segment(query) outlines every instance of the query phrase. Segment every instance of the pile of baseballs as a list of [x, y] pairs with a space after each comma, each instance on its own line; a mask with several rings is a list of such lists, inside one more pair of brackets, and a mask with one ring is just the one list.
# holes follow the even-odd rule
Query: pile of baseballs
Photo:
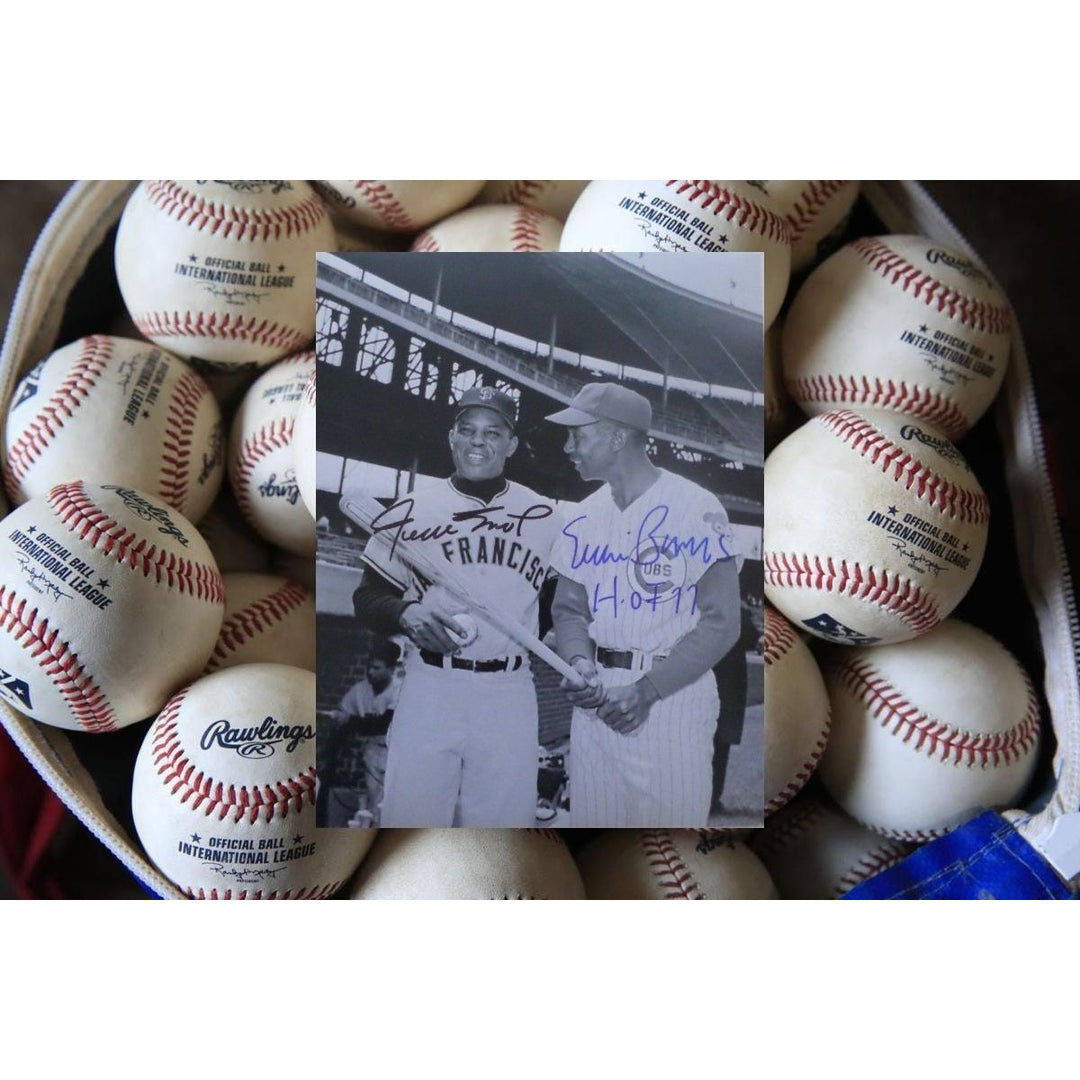
[[[1028, 675], [999, 641], [952, 615], [980, 572], [992, 506], [963, 454], [963, 438], [994, 401], [1009, 361], [1011, 318], [1007, 298], [974, 258], [921, 237], [884, 235], [841, 242], [860, 188], [857, 181], [142, 181], [130, 196], [115, 238], [115, 267], [125, 315], [96, 334], [61, 345], [23, 374], [7, 407], [1, 470], [9, 509], [0, 546], [0, 696], [39, 723], [102, 734], [139, 723], [147, 728], [133, 778], [133, 819], [148, 858], [189, 897], [470, 896], [593, 898], [762, 898], [839, 895], [863, 872], [955, 827], [982, 808], [1016, 806], [1032, 775], [1039, 743], [1040, 713]], [[315, 252], [330, 251], [754, 251], [764, 253], [765, 390], [766, 826], [755, 838], [706, 830], [605, 832], [572, 852], [556, 832], [314, 830], [315, 282]]]

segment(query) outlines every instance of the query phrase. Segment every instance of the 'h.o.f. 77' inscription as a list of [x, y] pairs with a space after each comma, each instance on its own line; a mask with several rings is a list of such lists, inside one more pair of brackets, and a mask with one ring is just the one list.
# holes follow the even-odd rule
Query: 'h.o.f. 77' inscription
[[292, 753], [303, 743], [316, 736], [311, 724], [288, 724], [277, 722], [272, 716], [268, 716], [258, 725], [235, 726], [226, 718], [215, 720], [205, 730], [200, 740], [201, 749], [208, 750], [214, 746], [234, 751], [240, 756], [246, 758], [265, 758], [273, 755], [277, 746], [284, 744], [285, 752]]

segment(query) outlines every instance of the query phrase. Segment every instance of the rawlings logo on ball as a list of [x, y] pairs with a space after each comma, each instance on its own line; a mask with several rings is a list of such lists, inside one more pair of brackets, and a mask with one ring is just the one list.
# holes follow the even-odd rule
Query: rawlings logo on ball
[[188, 539], [174, 523], [167, 509], [149, 501], [137, 491], [114, 485], [105, 484], [100, 486], [105, 490], [115, 491], [125, 506], [143, 520], [154, 521], [159, 525], [158, 532], [174, 538], [185, 547], [188, 545]]
[[904, 425], [900, 431], [900, 437], [906, 441], [914, 440], [935, 450], [948, 461], [964, 466], [966, 471], [970, 471], [959, 453], [950, 441], [934, 436], [914, 425]]
[[984, 272], [972, 263], [949, 252], [938, 249], [930, 249], [927, 253], [927, 261], [932, 264], [941, 263], [968, 277], [977, 278], [993, 288], [994, 283]]
[[236, 751], [239, 756], [247, 758], [265, 758], [273, 755], [277, 744], [285, 743], [286, 752], [294, 752], [302, 742], [314, 738], [315, 732], [311, 725], [289, 725], [276, 723], [272, 716], [267, 716], [259, 726], [235, 727], [226, 719], [216, 720], [206, 728], [200, 740], [200, 746], [204, 749], [209, 749], [216, 744], [224, 749]]

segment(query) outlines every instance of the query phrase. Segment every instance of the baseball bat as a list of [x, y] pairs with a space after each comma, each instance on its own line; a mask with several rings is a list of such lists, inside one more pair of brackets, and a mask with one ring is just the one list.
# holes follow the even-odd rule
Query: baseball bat
[[[469, 592], [466, 586], [456, 580], [448, 563], [432, 559], [428, 554], [412, 546], [406, 541], [397, 540], [394, 551], [401, 559], [431, 582], [440, 586], [495, 628], [544, 661], [576, 687], [583, 688], [586, 684], [580, 673], [537, 637], [520, 624], [506, 617]], [[339, 508], [346, 516], [370, 535], [374, 535], [373, 522], [387, 509], [373, 497], [348, 495], [339, 500]]]

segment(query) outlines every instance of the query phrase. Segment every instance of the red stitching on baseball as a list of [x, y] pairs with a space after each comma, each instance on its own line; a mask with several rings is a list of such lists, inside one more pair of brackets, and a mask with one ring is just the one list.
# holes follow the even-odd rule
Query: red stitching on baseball
[[370, 208], [378, 214], [387, 228], [402, 231], [412, 231], [415, 227], [414, 220], [383, 181], [358, 180], [353, 183], [355, 188]]
[[59, 631], [51, 628], [47, 618], [39, 615], [38, 608], [0, 584], [0, 627], [26, 649], [60, 693], [75, 720], [83, 730], [96, 733], [116, 730], [118, 726], [115, 714], [104, 693], [85, 670], [67, 642], [59, 639]]
[[692, 874], [682, 861], [674, 844], [666, 831], [656, 830], [641, 830], [640, 837], [642, 850], [660, 889], [664, 890], [664, 899], [703, 899], [700, 888]]
[[504, 203], [513, 203], [521, 205], [533, 205], [532, 200], [539, 197], [543, 192], [545, 185], [545, 181], [529, 180], [512, 180], [509, 184], [500, 201]]
[[773, 814], [784, 806], [806, 785], [813, 773], [826, 747], [829, 733], [831, 729], [831, 712], [826, 717], [826, 724], [813, 746], [807, 758], [798, 769], [793, 779], [786, 784], [767, 804], [764, 811], [766, 816]]
[[809, 800], [799, 804], [792, 804], [781, 818], [773, 819], [761, 833], [751, 838], [749, 845], [762, 859], [768, 859], [778, 854], [791, 843], [799, 839], [822, 820], [825, 814], [825, 808], [819, 803]]
[[979, 768], [1006, 766], [1027, 756], [1037, 743], [1040, 723], [1038, 704], [1026, 673], [1022, 673], [1027, 690], [1027, 708], [1022, 719], [1006, 732], [973, 733], [928, 715], [910, 702], [878, 672], [870, 661], [849, 656], [835, 668], [845, 687], [876, 720], [904, 743], [912, 743], [914, 751], [948, 764]]
[[165, 418], [166, 429], [163, 437], [161, 474], [159, 480], [159, 492], [164, 501], [184, 513], [190, 480], [192, 436], [198, 418], [200, 405], [209, 393], [209, 388], [203, 379], [190, 370], [185, 370], [178, 381], [169, 402]]
[[831, 180], [827, 181], [809, 181], [807, 186], [801, 190], [795, 202], [785, 215], [791, 234], [792, 244], [801, 238], [806, 229], [812, 225], [834, 196], [845, 188], [851, 182]]
[[234, 895], [232, 888], [223, 890], [187, 887], [183, 890], [188, 898], [196, 900], [322, 900], [331, 896], [344, 884], [343, 880], [322, 885], [313, 885], [295, 890], [287, 889], [282, 892], [274, 891], [265, 894], [260, 890], [240, 890]]
[[918, 585], [908, 579], [884, 569], [828, 558], [823, 560], [817, 556], [770, 552], [764, 557], [764, 578], [766, 584], [789, 589], [813, 589], [843, 595], [875, 605], [897, 617], [918, 635], [938, 625], [940, 617], [936, 599], [922, 591]]
[[948, 287], [932, 276], [916, 267], [889, 247], [884, 238], [862, 237], [847, 245], [877, 273], [891, 284], [896, 285], [939, 312], [977, 331], [1008, 335], [1011, 327], [1011, 314], [1008, 306], [991, 304], [968, 296]]
[[151, 339], [177, 337], [202, 337], [220, 340], [241, 341], [289, 352], [295, 351], [310, 343], [310, 334], [297, 329], [253, 316], [244, 317], [228, 313], [179, 311], [132, 314], [132, 321], [143, 335]]
[[862, 882], [895, 865], [907, 857], [912, 851], [911, 845], [898, 842], [896, 843], [883, 845], [868, 852], [856, 861], [839, 879], [834, 889], [833, 898], [838, 898]]
[[225, 238], [238, 241], [253, 240], [276, 240], [300, 235], [318, 226], [327, 216], [326, 206], [316, 192], [312, 192], [293, 205], [261, 209], [250, 209], [213, 202], [173, 181], [147, 181], [144, 189], [149, 202], [180, 222]]
[[848, 410], [837, 410], [814, 418], [882, 472], [914, 494], [920, 501], [957, 520], [981, 524], [988, 521], [990, 512], [989, 500], [981, 490], [967, 489], [943, 478], [921, 462], [909, 451], [894, 443], [864, 418]]
[[799, 639], [789, 621], [771, 609], [766, 606], [765, 610], [764, 655], [764, 661], [766, 665], [770, 665], [786, 655]]
[[302, 585], [292, 581], [288, 581], [267, 595], [256, 599], [246, 606], [235, 611], [225, 618], [215, 647], [203, 673], [209, 673], [219, 668], [234, 653], [247, 642], [270, 630], [273, 626], [284, 621], [288, 616], [306, 603], [310, 594]]
[[436, 252], [441, 250], [438, 240], [431, 231], [425, 231], [415, 240], [410, 250], [416, 252]]
[[269, 454], [288, 447], [293, 437], [295, 417], [276, 419], [252, 433], [242, 441], [239, 455], [234, 464], [234, 480], [232, 486], [237, 504], [242, 514], [251, 526], [257, 528], [257, 520], [252, 503], [251, 474], [258, 463]]
[[543, 251], [541, 240], [541, 225], [548, 215], [544, 212], [532, 207], [522, 207], [514, 216], [511, 228], [512, 251]]
[[201, 810], [206, 817], [216, 816], [218, 822], [230, 817], [233, 822], [284, 819], [303, 810], [305, 804], [315, 806], [316, 769], [313, 765], [294, 778], [284, 778], [260, 787], [226, 784], [198, 769], [190, 759], [182, 742], [178, 728], [178, 713], [191, 687], [186, 687], [172, 698], [155, 721], [151, 735], [151, 755], [157, 774], [171, 795], [179, 795], [181, 805], [190, 803], [190, 810]]
[[30, 468], [87, 396], [105, 370], [112, 355], [112, 342], [108, 336], [95, 335], [82, 339], [80, 352], [63, 381], [7, 452], [3, 467], [4, 482], [9, 496], [17, 502], [18, 486]]
[[887, 409], [930, 421], [954, 441], [965, 433], [970, 426], [969, 420], [955, 403], [945, 398], [938, 392], [925, 388], [875, 377], [838, 375], [825, 375], [785, 379], [785, 384], [790, 395], [796, 402], [856, 405]]
[[98, 507], [88, 495], [82, 481], [55, 486], [47, 496], [48, 502], [64, 525], [93, 549], [116, 561], [118, 566], [127, 566], [182, 594], [188, 594], [215, 604], [224, 604], [224, 585], [217, 567], [196, 562], [160, 548], [126, 529]]
[[788, 223], [780, 215], [711, 181], [701, 180], [669, 180], [665, 183], [689, 201], [695, 203], [700, 211], [708, 211], [738, 226], [785, 244], [790, 244], [791, 238]]

